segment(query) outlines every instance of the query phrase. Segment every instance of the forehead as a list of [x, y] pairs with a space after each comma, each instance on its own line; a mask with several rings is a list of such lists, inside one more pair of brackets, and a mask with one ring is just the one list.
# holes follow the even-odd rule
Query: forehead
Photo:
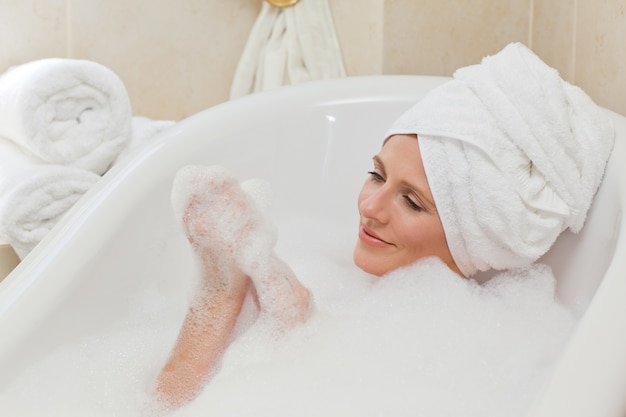
[[393, 135], [386, 139], [381, 149], [377, 156], [388, 174], [393, 174], [401, 180], [413, 185], [417, 189], [421, 191], [427, 196], [432, 198], [421, 156], [418, 139], [416, 135]]
[[398, 168], [413, 169], [425, 175], [422, 162], [418, 141], [416, 135], [393, 135], [385, 140], [378, 155], [382, 162], [391, 165], [389, 168]]

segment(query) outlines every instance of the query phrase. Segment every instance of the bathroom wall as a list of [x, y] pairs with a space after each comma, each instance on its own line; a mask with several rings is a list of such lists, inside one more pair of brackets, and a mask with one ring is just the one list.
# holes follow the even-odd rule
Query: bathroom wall
[[[64, 57], [88, 59], [105, 64], [122, 78], [130, 95], [134, 114], [159, 119], [179, 120], [201, 110], [227, 100], [234, 70], [262, 4], [262, 0], [0, 0], [0, 72], [11, 66], [46, 57]], [[626, 0], [329, 0], [343, 54], [348, 75], [395, 74], [451, 75], [456, 68], [479, 62], [483, 56], [496, 52], [509, 42], [520, 41], [530, 46], [548, 63], [558, 69], [563, 77], [587, 91], [599, 104], [626, 115], [626, 42]], [[18, 262], [9, 246], [0, 242], [0, 280]]]
[[[135, 114], [157, 118], [178, 120], [205, 108], [227, 100], [233, 73], [249, 32], [261, 7], [260, 0], [0, 0], [0, 69], [43, 57], [58, 56], [90, 59], [106, 65], [120, 75], [129, 90]], [[483, 55], [494, 53], [510, 41], [520, 41], [529, 45], [546, 61], [557, 68], [566, 79], [581, 86], [599, 103], [626, 115], [626, 77], [618, 75], [626, 68], [626, 23], [624, 15], [626, 0], [329, 0], [349, 75], [388, 74], [423, 74], [450, 75], [457, 67], [478, 62]]]

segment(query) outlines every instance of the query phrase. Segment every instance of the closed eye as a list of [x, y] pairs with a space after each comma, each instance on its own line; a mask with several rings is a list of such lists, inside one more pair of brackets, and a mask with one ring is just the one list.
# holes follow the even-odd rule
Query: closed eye
[[369, 171], [368, 173], [370, 177], [370, 179], [374, 182], [384, 182], [384, 177], [375, 171]]
[[424, 209], [421, 205], [417, 203], [408, 195], [403, 195], [403, 197], [405, 200], [409, 208], [415, 211], [422, 212]]

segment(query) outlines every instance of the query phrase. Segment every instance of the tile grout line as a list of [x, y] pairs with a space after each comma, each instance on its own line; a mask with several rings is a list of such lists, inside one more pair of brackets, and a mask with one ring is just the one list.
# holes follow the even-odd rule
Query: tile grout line
[[574, 7], [572, 19], [573, 21], [571, 39], [571, 51], [570, 72], [571, 82], [574, 83], [576, 82], [576, 58], [577, 40], [578, 18], [579, 0], [574, 0]]
[[71, 0], [65, 0], [65, 21], [66, 19], [65, 26], [65, 38], [66, 46], [65, 44], [66, 54], [66, 58], [73, 58], [73, 50], [72, 21], [71, 4]]
[[529, 15], [528, 36], [528, 49], [529, 47], [532, 51], [533, 49], [533, 44], [534, 38], [533, 40], [534, 24], [534, 0], [530, 0], [529, 3]]

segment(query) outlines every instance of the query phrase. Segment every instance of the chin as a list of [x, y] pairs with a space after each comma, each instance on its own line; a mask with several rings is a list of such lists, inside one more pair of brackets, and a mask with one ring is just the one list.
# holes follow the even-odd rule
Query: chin
[[353, 256], [353, 261], [356, 266], [365, 272], [377, 276], [381, 276], [385, 274], [390, 271], [390, 269], [382, 267], [380, 262], [376, 262], [376, 258], [363, 253], [356, 247]]

